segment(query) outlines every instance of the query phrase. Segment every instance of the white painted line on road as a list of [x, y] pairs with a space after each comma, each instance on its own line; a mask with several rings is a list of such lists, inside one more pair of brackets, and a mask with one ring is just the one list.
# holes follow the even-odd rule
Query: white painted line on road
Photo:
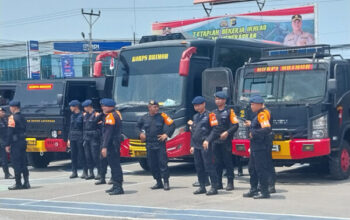
[[123, 217], [109, 216], [95, 215], [85, 214], [67, 213], [54, 212], [46, 211], [27, 210], [23, 210], [12, 208], [0, 208], [0, 210], [7, 211], [24, 212], [37, 213], [39, 212], [45, 214], [65, 215], [72, 216], [92, 217], [104, 218], [109, 219], [122, 219], [137, 220], [141, 220], [141, 218]]

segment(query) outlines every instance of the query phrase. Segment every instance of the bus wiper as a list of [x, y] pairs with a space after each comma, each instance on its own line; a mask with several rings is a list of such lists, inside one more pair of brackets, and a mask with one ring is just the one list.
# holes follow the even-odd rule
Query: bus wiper
[[322, 98], [324, 96], [321, 95], [316, 96], [307, 97], [297, 100], [300, 101], [305, 101], [318, 98]]
[[128, 109], [134, 107], [145, 106], [148, 104], [144, 102], [133, 102], [131, 103], [125, 103], [117, 105], [116, 108], [120, 111], [124, 111], [122, 110]]

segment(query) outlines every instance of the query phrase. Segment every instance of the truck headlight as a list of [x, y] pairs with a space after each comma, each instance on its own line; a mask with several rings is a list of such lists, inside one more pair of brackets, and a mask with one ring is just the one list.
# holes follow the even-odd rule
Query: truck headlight
[[245, 128], [244, 121], [239, 118], [238, 119], [239, 123], [239, 127], [235, 134], [234, 135], [234, 139], [248, 139], [248, 130], [246, 126]]
[[324, 115], [317, 118], [312, 121], [312, 134], [311, 132], [312, 138], [316, 139], [327, 138], [328, 136], [328, 119], [327, 115]]
[[58, 134], [56, 130], [52, 130], [54, 131], [51, 131], [51, 135], [53, 138], [57, 138], [58, 136]]

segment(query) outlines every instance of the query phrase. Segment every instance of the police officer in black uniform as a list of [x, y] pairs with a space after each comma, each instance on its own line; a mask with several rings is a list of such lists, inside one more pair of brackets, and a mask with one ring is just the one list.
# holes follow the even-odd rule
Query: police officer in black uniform
[[[16, 181], [14, 185], [8, 188], [9, 190], [26, 189], [30, 189], [29, 178], [29, 172], [27, 167], [26, 146], [26, 138], [25, 134], [26, 128], [26, 121], [24, 117], [20, 112], [20, 102], [14, 100], [9, 103], [10, 107], [11, 114], [8, 120], [8, 132], [6, 144], [6, 152], [11, 153], [11, 159], [13, 166], [15, 174], [15, 181]], [[21, 175], [23, 175], [24, 183], [22, 186], [21, 180]]]
[[81, 177], [81, 178], [85, 179], [87, 176], [87, 168], [84, 149], [83, 146], [83, 115], [79, 108], [80, 104], [81, 103], [77, 100], [72, 100], [69, 104], [71, 112], [72, 112], [70, 120], [70, 124], [68, 140], [68, 147], [70, 147], [71, 151], [72, 169], [72, 173], [70, 177], [70, 178], [74, 178], [78, 177], [77, 172], [79, 161], [83, 167], [83, 173]]
[[6, 111], [5, 109], [0, 107], [0, 154], [2, 163], [2, 167], [5, 177], [5, 179], [13, 179], [14, 177], [10, 174], [8, 164], [8, 160], [7, 153], [5, 149], [5, 146], [7, 137], [7, 133], [8, 121], [6, 115]]
[[111, 169], [113, 184], [112, 188], [106, 191], [110, 195], [114, 195], [125, 194], [122, 186], [123, 180], [123, 174], [122, 169], [120, 163], [120, 146], [122, 137], [121, 134], [122, 125], [121, 122], [121, 116], [119, 112], [114, 109], [116, 104], [114, 100], [106, 98], [101, 100], [101, 104], [104, 115], [103, 119], [102, 128], [102, 147], [101, 154], [105, 159], [106, 157], [109, 165], [110, 165]]
[[[203, 143], [209, 135], [211, 131], [212, 127], [210, 123], [209, 116], [209, 111], [206, 110], [205, 105], [205, 100], [203, 96], [198, 96], [193, 99], [192, 103], [194, 106], [194, 108], [198, 113], [194, 115], [193, 120], [188, 121], [188, 124], [191, 131], [191, 152], [194, 156], [195, 165], [200, 186], [193, 194], [201, 194], [214, 195], [218, 193], [217, 190], [218, 179], [217, 174], [215, 167], [214, 160], [214, 156], [212, 144], [206, 147], [203, 146]], [[207, 176], [210, 176], [211, 182], [211, 189], [207, 192], [205, 187], [206, 183]]]
[[94, 170], [95, 165], [98, 169], [98, 174], [97, 178], [100, 179], [99, 159], [100, 155], [100, 141], [101, 133], [100, 124], [102, 123], [100, 120], [99, 113], [95, 111], [92, 105], [92, 100], [88, 99], [81, 104], [84, 109], [83, 120], [83, 145], [89, 174], [86, 179], [95, 179]]
[[[148, 105], [149, 112], [140, 118], [137, 124], [137, 132], [141, 140], [146, 142], [147, 156], [148, 163], [150, 167], [153, 177], [157, 182], [151, 189], [159, 189], [164, 188], [164, 190], [170, 190], [169, 182], [169, 178], [168, 159], [166, 149], [166, 141], [168, 137], [171, 137], [175, 130], [175, 125], [170, 117], [164, 113], [159, 113], [159, 104], [157, 101], [151, 100]], [[163, 177], [164, 182], [165, 183], [161, 182]], [[165, 127], [166, 124], [169, 127]]]
[[[270, 169], [269, 165], [270, 156], [267, 154], [271, 152], [270, 148], [272, 140], [271, 135], [271, 125], [270, 120], [271, 116], [268, 110], [264, 108], [264, 99], [259, 95], [253, 95], [250, 100], [252, 110], [256, 115], [251, 122], [246, 120], [245, 125], [250, 127], [250, 153], [249, 166], [250, 182], [251, 188], [249, 192], [242, 195], [245, 197], [253, 197], [256, 199], [270, 198], [270, 194], [268, 190], [268, 181], [270, 173]], [[260, 185], [260, 194], [258, 191], [258, 185]]]
[[[218, 174], [218, 189], [223, 189], [222, 178], [224, 168], [226, 169], [227, 183], [226, 190], [229, 191], [234, 189], [234, 182], [233, 184], [234, 177], [232, 155], [232, 139], [234, 134], [238, 128], [238, 122], [237, 118], [233, 109], [227, 107], [226, 104], [227, 95], [224, 91], [220, 91], [215, 93], [215, 102], [218, 108], [213, 111], [216, 120], [217, 126], [214, 127], [209, 137], [210, 139], [214, 140], [213, 144], [217, 174]], [[219, 138], [212, 139], [216, 134]]]

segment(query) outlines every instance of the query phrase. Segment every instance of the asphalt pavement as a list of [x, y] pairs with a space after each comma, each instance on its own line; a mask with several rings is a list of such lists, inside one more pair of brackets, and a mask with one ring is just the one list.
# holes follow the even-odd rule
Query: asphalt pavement
[[235, 190], [228, 192], [224, 190], [220, 190], [218, 195], [213, 196], [199, 195], [192, 195], [195, 188], [191, 186], [196, 179], [194, 167], [192, 163], [169, 163], [171, 176], [170, 183], [171, 191], [149, 189], [155, 183], [150, 173], [141, 169], [138, 163], [128, 162], [123, 163], [125, 195], [111, 196], [103, 192], [111, 186], [109, 185], [94, 186], [95, 180], [69, 179], [70, 171], [70, 161], [53, 162], [47, 169], [38, 169], [30, 168], [30, 177], [32, 188], [28, 190], [8, 191], [7, 187], [13, 184], [14, 180], [5, 180], [0, 176], [0, 219], [34, 219], [38, 220], [45, 219], [82, 219], [86, 220], [108, 218], [131, 219], [242, 219], [282, 219], [350, 219], [350, 180], [338, 181], [331, 180], [330, 177], [308, 166], [298, 165], [288, 168], [277, 168], [278, 173], [277, 192], [268, 200], [256, 200], [242, 197], [243, 193], [249, 190], [249, 176], [244, 168], [244, 176], [235, 178]]

